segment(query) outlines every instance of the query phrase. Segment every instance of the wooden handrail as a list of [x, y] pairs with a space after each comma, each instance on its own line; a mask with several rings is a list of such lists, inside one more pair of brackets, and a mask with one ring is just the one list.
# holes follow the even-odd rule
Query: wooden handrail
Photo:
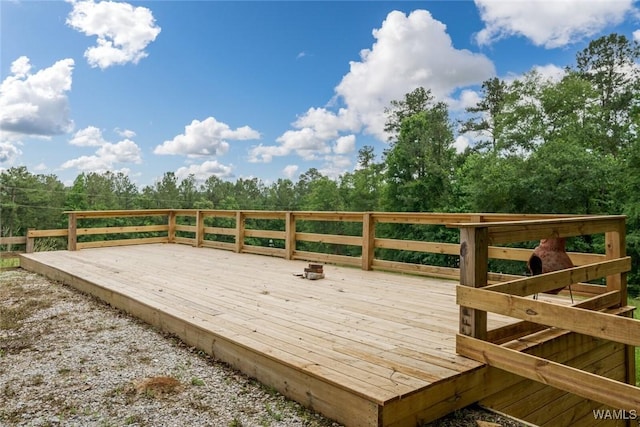
[[[460, 243], [431, 242], [388, 238], [376, 236], [376, 224], [402, 224], [477, 227], [489, 227], [489, 236], [493, 231], [500, 232], [504, 226], [512, 230], [520, 224], [530, 227], [542, 224], [590, 223], [594, 221], [601, 221], [603, 217], [539, 214], [447, 213], [379, 212], [287, 211], [192, 209], [153, 209], [148, 210], [67, 211], [70, 223], [66, 231], [70, 250], [97, 245], [78, 244], [78, 236], [89, 235], [107, 235], [126, 233], [167, 233], [166, 241], [170, 243], [189, 244], [196, 246], [215, 246], [242, 252], [245, 245], [245, 239], [263, 239], [261, 244], [266, 246], [268, 239], [277, 240], [280, 248], [284, 247], [284, 251], [267, 251], [276, 255], [292, 260], [297, 250], [297, 242], [358, 246], [362, 247], [362, 255], [354, 257], [348, 263], [358, 262], [363, 270], [380, 269], [455, 278], [459, 277], [459, 269], [395, 262], [376, 259], [376, 249], [431, 253], [458, 256], [460, 252]], [[350, 222], [363, 224], [361, 234], [354, 236], [310, 232], [298, 230], [308, 221]], [[129, 217], [155, 217], [167, 217], [165, 225], [141, 226], [92, 227], [85, 222], [91, 219]], [[526, 261], [531, 253], [529, 249], [489, 246], [487, 258]], [[608, 259], [606, 254], [569, 253], [575, 265], [583, 265]], [[281, 221], [277, 230], [262, 230], [251, 220]], [[227, 224], [223, 223], [210, 226], [212, 218], [228, 220]], [[149, 243], [143, 238], [133, 236], [132, 244]], [[317, 253], [312, 260], [327, 259], [323, 254]], [[252, 251], [257, 251], [256, 243], [247, 241], [247, 246], [253, 246]], [[184, 218], [192, 218], [189, 226], [184, 224]], [[111, 240], [102, 244], [107, 247], [115, 241]], [[82, 227], [77, 224], [78, 220], [84, 220]], [[305, 249], [304, 254], [314, 254]], [[126, 238], [118, 243], [126, 244]]]

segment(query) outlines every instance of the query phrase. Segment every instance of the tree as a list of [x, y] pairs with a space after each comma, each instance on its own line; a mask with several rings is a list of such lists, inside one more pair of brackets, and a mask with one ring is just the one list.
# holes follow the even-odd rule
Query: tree
[[257, 178], [245, 179], [239, 177], [234, 186], [234, 196], [240, 209], [264, 209], [265, 194], [266, 192], [265, 187], [261, 180]]
[[191, 174], [183, 179], [180, 183], [178, 190], [180, 201], [180, 207], [184, 209], [193, 209], [199, 197], [198, 192], [196, 187], [196, 183], [195, 176]]
[[340, 177], [340, 189], [342, 201], [344, 200], [346, 209], [352, 211], [374, 211], [378, 209], [380, 204], [380, 196], [382, 185], [382, 173], [383, 163], [375, 163], [375, 155], [373, 147], [369, 146], [364, 146], [359, 150], [357, 168], [353, 173], [347, 172]]
[[76, 178], [67, 199], [67, 205], [68, 209], [77, 210], [100, 210], [115, 209], [119, 207], [115, 198], [114, 189], [113, 174], [109, 172], [102, 174], [94, 172], [89, 173], [80, 173]]
[[133, 209], [137, 208], [139, 201], [139, 192], [137, 186], [130, 180], [129, 176], [121, 172], [114, 173], [112, 172], [107, 172], [106, 174], [112, 182], [112, 186], [116, 200], [116, 209]]
[[499, 78], [493, 78], [482, 83], [481, 98], [475, 106], [466, 108], [466, 111], [470, 113], [480, 113], [479, 116], [473, 117], [462, 123], [460, 133], [466, 133], [471, 132], [485, 136], [489, 138], [488, 140], [480, 140], [475, 149], [482, 150], [489, 148], [491, 152], [496, 152], [497, 148], [497, 139], [501, 132], [501, 123], [500, 119], [505, 107], [508, 93], [508, 84]]
[[64, 185], [53, 175], [35, 175], [30, 173], [25, 166], [11, 168], [0, 173], [0, 235], [7, 236], [23, 236], [28, 228], [58, 228], [60, 224], [64, 207], [65, 194]]
[[293, 182], [289, 179], [284, 179], [280, 178], [270, 186], [267, 191], [266, 202], [266, 208], [272, 210], [287, 210], [289, 211], [297, 209], [295, 195], [295, 190]]
[[397, 138], [403, 121], [407, 118], [419, 112], [427, 110], [434, 100], [431, 90], [427, 90], [421, 86], [411, 92], [406, 94], [404, 100], [393, 100], [390, 102], [391, 106], [385, 109], [386, 120], [384, 130], [389, 135], [388, 140], [392, 141]]
[[635, 41], [631, 42], [623, 35], [613, 33], [590, 42], [587, 48], [578, 53], [576, 57], [576, 70], [586, 80], [592, 83], [598, 94], [596, 99], [601, 111], [596, 122], [596, 126], [599, 131], [592, 141], [594, 148], [606, 154], [618, 155], [621, 149], [626, 149], [631, 145], [637, 131], [632, 124], [633, 118], [632, 113], [637, 111], [640, 101], [640, 70], [637, 65], [640, 55], [640, 44]]
[[540, 103], [540, 93], [542, 89], [550, 81], [544, 79], [536, 70], [524, 74], [522, 78], [515, 80], [509, 85], [504, 102], [502, 114], [498, 115], [497, 119], [501, 131], [496, 135], [496, 152], [500, 154], [523, 154], [533, 150], [544, 141], [545, 128], [544, 123], [544, 115]]
[[154, 190], [155, 190], [154, 198], [155, 200], [156, 208], [179, 208], [180, 206], [179, 191], [177, 182], [177, 178], [173, 172], [166, 172], [160, 181], [156, 182]]
[[453, 133], [446, 104], [439, 102], [418, 113], [403, 119], [398, 139], [385, 154], [387, 191], [385, 197], [385, 209], [396, 210], [421, 212], [438, 210], [446, 204], [449, 194], [455, 151]]
[[587, 149], [592, 147], [591, 141], [597, 137], [593, 124], [592, 118], [598, 114], [599, 107], [592, 102], [596, 93], [591, 83], [583, 78], [579, 73], [569, 72], [558, 82], [545, 82], [539, 93], [539, 99], [543, 115], [543, 137], [544, 141], [563, 140], [569, 140], [577, 142]]

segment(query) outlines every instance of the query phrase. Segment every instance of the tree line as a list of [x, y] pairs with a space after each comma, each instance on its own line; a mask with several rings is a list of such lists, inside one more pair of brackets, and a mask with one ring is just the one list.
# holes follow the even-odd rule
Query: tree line
[[[313, 168], [300, 175], [297, 180], [283, 179], [267, 184], [257, 178], [226, 181], [213, 176], [199, 184], [192, 175], [180, 181], [173, 172], [167, 172], [155, 184], [139, 188], [124, 173], [81, 173], [70, 187], [63, 185], [55, 175], [33, 174], [24, 167], [14, 167], [0, 172], [1, 235], [24, 235], [27, 228], [58, 228], [67, 226], [63, 210], [137, 209], [166, 208], [365, 211], [627, 214], [627, 251], [633, 258], [633, 270], [629, 276], [630, 292], [640, 294], [640, 70], [640, 45], [622, 35], [612, 34], [594, 40], [576, 55], [575, 63], [566, 67], [561, 78], [551, 79], [534, 70], [512, 80], [494, 78], [483, 82], [479, 101], [467, 110], [463, 118], [453, 117], [445, 103], [435, 99], [428, 88], [417, 88], [399, 100], [392, 101], [386, 111], [386, 130], [390, 136], [386, 151], [378, 153], [368, 145], [359, 150], [356, 170], [332, 179]], [[455, 232], [437, 227], [398, 226], [381, 232], [388, 236], [425, 240], [456, 241]], [[395, 253], [388, 256], [404, 261], [449, 265], [456, 261], [432, 255]], [[577, 237], [570, 242], [570, 249], [604, 251], [604, 241]], [[462, 153], [455, 152], [455, 135], [463, 135], [475, 142]], [[494, 267], [507, 271], [520, 268], [497, 263]]]

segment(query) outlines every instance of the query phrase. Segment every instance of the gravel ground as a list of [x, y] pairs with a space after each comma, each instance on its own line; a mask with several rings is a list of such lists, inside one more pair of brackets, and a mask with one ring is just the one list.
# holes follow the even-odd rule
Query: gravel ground
[[[211, 426], [336, 427], [340, 425], [285, 398], [274, 390], [264, 386], [225, 365], [129, 316], [71, 288], [19, 269], [0, 272], [0, 426]], [[513, 427], [523, 425], [475, 407], [470, 407], [435, 422], [432, 426], [476, 426], [480, 420]]]

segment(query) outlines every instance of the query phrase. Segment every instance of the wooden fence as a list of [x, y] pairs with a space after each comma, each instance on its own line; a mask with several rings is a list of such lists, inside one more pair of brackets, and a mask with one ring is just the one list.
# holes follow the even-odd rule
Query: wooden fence
[[[446, 278], [458, 279], [461, 270], [457, 268], [385, 260], [376, 257], [376, 249], [382, 249], [441, 254], [457, 257], [460, 252], [460, 244], [385, 238], [377, 236], [376, 228], [377, 224], [438, 225], [444, 227], [452, 224], [473, 222], [492, 223], [559, 218], [574, 218], [569, 215], [464, 214], [434, 213], [279, 211], [209, 210], [187, 210], [164, 209], [160, 210], [78, 211], [68, 211], [69, 224], [66, 232], [69, 250], [124, 245], [152, 243], [174, 243], [280, 257], [288, 259], [330, 263], [360, 267], [364, 270], [384, 270]], [[305, 222], [352, 223], [362, 230], [356, 235], [302, 232], [298, 225]], [[300, 242], [340, 245], [358, 247], [361, 256], [342, 255], [299, 249]], [[488, 257], [494, 259], [526, 261], [530, 255], [531, 250], [498, 246], [488, 246]], [[143, 217], [155, 224], [129, 226], [93, 226], [96, 220], [114, 220], [128, 217]], [[581, 265], [605, 260], [605, 254], [569, 253], [575, 265]], [[496, 282], [517, 278], [522, 276], [489, 273], [489, 281]], [[254, 225], [258, 220], [276, 225], [275, 229], [262, 229]], [[80, 241], [82, 236], [92, 236], [103, 235], [104, 240]], [[593, 292], [592, 287], [580, 287], [577, 291]], [[256, 241], [273, 242], [278, 244], [255, 244]], [[60, 230], [54, 230], [51, 235], [59, 235]]]
[[[376, 230], [379, 224], [429, 225], [450, 226], [461, 223], [495, 224], [564, 218], [582, 219], [568, 215], [520, 215], [516, 214], [357, 212], [205, 210], [158, 209], [152, 210], [68, 211], [68, 229], [44, 230], [28, 230], [27, 236], [14, 238], [14, 244], [25, 243], [25, 252], [33, 252], [35, 239], [67, 236], [67, 248], [72, 251], [90, 248], [153, 243], [174, 243], [294, 259], [354, 266], [367, 270], [383, 270], [455, 279], [460, 278], [460, 268], [385, 260], [375, 256], [378, 249], [450, 255], [457, 258], [460, 253], [460, 243], [433, 242], [381, 237]], [[311, 222], [351, 223], [361, 231], [354, 235], [302, 232], [298, 224]], [[532, 250], [492, 245], [487, 248], [487, 258], [525, 262], [529, 257]], [[341, 255], [300, 249], [300, 242], [358, 247], [360, 256]], [[575, 265], [583, 265], [606, 260], [606, 255], [572, 252], [570, 256]], [[489, 283], [496, 283], [518, 278], [523, 276], [488, 272]], [[140, 225], [113, 225], [124, 218], [140, 218]], [[601, 288], [580, 285], [573, 290], [585, 293], [598, 293]], [[274, 229], [262, 229], [254, 224], [260, 221], [270, 223]], [[89, 240], [83, 236], [92, 236]]]
[[[640, 410], [640, 389], [634, 386], [635, 367], [634, 346], [640, 346], [640, 321], [627, 317], [631, 312], [627, 305], [627, 291], [626, 274], [631, 268], [631, 260], [625, 253], [625, 218], [620, 216], [568, 218], [495, 223], [476, 223], [457, 224], [461, 231], [460, 284], [457, 288], [457, 300], [460, 307], [460, 332], [457, 337], [457, 353], [487, 364], [621, 410], [632, 411]], [[492, 245], [547, 238], [599, 234], [605, 234], [606, 252], [603, 258], [577, 267], [530, 277], [525, 277], [494, 284], [489, 284], [487, 267]], [[626, 344], [626, 384], [511, 349], [504, 343], [546, 328], [557, 328], [562, 331], [578, 333]], [[533, 299], [527, 296], [569, 285], [590, 289], [595, 296], [570, 306], [565, 306]], [[487, 331], [487, 311], [520, 319], [520, 323], [496, 330]], [[582, 283], [600, 278], [606, 278], [606, 287]]]

